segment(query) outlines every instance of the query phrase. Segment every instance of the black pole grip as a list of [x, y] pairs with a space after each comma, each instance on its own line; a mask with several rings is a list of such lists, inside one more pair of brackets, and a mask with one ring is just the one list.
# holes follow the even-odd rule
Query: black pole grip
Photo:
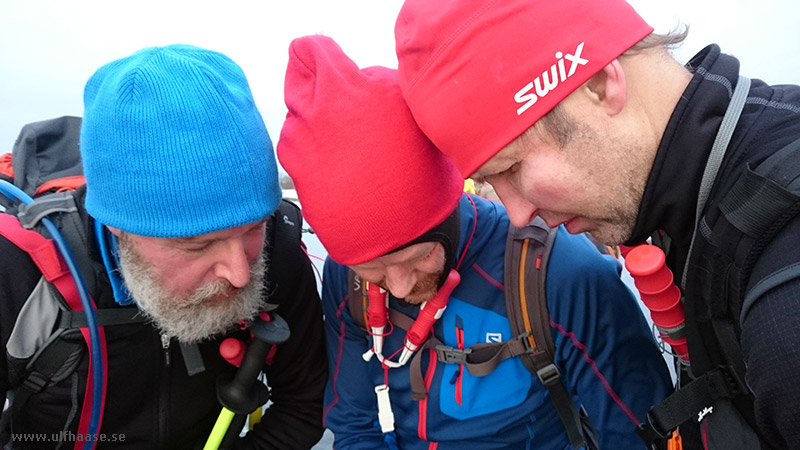
[[239, 435], [248, 414], [265, 404], [269, 399], [269, 391], [266, 385], [258, 382], [258, 377], [272, 346], [286, 342], [290, 336], [288, 325], [283, 318], [276, 314], [261, 313], [250, 328], [253, 338], [249, 344], [239, 368], [233, 377], [221, 377], [217, 382], [217, 398], [224, 407], [235, 413], [234, 419], [228, 429], [220, 449], [229, 448], [235, 437]]

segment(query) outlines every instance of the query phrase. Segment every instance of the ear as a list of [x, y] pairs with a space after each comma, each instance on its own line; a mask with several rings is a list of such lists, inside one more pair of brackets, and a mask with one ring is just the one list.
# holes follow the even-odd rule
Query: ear
[[118, 237], [119, 237], [122, 232], [121, 230], [115, 228], [110, 226], [106, 226], [111, 233]]
[[625, 106], [627, 99], [627, 89], [624, 70], [618, 59], [614, 59], [599, 72], [592, 77], [587, 83], [590, 92], [594, 98], [605, 110], [608, 115], [613, 116], [619, 114]]

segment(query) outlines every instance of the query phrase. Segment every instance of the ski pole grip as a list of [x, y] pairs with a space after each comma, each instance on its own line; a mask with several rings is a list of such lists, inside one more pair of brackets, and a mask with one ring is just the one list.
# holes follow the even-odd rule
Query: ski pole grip
[[263, 313], [250, 328], [253, 338], [249, 344], [239, 367], [232, 379], [218, 381], [217, 389], [218, 397], [223, 406], [238, 414], [248, 414], [268, 400], [269, 395], [265, 385], [256, 382], [272, 345], [280, 344], [288, 340], [290, 335], [287, 323], [280, 316]]

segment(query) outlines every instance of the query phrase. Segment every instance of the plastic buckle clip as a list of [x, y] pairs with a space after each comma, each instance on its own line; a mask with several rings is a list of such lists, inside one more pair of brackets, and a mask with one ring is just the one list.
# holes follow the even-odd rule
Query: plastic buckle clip
[[539, 354], [539, 348], [531, 345], [532, 338], [531, 338], [531, 332], [524, 332], [519, 334], [516, 339], [520, 340], [525, 349], [524, 354]]
[[437, 359], [447, 364], [466, 364], [468, 356], [472, 351], [472, 349], [465, 349], [463, 350], [444, 345], [436, 345], [435, 350], [437, 355]]
[[646, 413], [645, 422], [638, 424], [635, 431], [642, 441], [646, 444], [648, 449], [655, 450], [663, 449], [667, 441], [672, 435], [672, 430], [666, 431], [661, 431], [657, 425], [653, 421], [652, 409]]
[[560, 377], [560, 370], [552, 363], [537, 371], [537, 375], [542, 383], [546, 386], [550, 386], [557, 382]]

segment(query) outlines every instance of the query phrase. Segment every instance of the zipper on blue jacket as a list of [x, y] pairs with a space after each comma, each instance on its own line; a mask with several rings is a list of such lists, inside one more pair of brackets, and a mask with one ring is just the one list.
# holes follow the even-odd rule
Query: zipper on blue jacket
[[[454, 392], [454, 401], [460, 406], [462, 406], [462, 385], [464, 365], [461, 363], [454, 374], [455, 387]], [[464, 342], [464, 328], [463, 319], [457, 314], [455, 318], [457, 348], [463, 351], [465, 347]]]

